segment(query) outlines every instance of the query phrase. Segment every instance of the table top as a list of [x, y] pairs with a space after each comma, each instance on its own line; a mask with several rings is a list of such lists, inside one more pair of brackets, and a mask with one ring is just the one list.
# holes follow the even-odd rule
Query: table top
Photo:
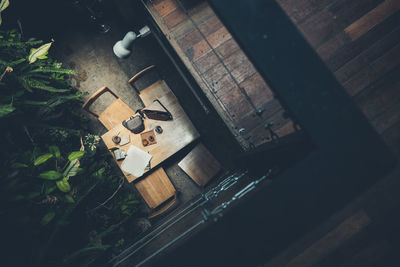
[[[149, 118], [144, 119], [145, 128], [144, 132], [154, 129], [157, 126], [161, 126], [164, 131], [160, 134], [156, 134], [156, 142], [158, 143], [144, 147], [142, 143], [140, 134], [134, 134], [123, 126], [122, 123], [110, 130], [101, 137], [108, 149], [115, 147], [120, 148], [127, 152], [131, 144], [145, 151], [149, 152], [152, 157], [150, 164], [151, 169], [157, 166], [165, 160], [198, 138], [199, 134], [179, 103], [174, 94], [171, 92], [158, 99], [169, 110], [173, 117], [173, 120], [169, 121], [162, 121], [147, 119]], [[112, 137], [118, 134], [121, 138], [122, 135], [129, 134], [130, 136], [130, 141], [128, 144], [121, 146], [117, 145], [112, 141]], [[163, 110], [157, 102], [155, 102], [145, 108], [147, 109], [158, 110]], [[138, 178], [121, 170], [130, 183]], [[123, 160], [121, 160], [116, 163], [121, 167]]]

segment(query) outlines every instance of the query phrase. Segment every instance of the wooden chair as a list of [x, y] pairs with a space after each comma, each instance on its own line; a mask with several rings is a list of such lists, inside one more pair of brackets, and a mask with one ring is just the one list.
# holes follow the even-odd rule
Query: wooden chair
[[149, 106], [152, 102], [153, 104], [154, 99], [158, 99], [167, 94], [168, 93], [172, 93], [172, 92], [164, 80], [159, 80], [142, 90], [139, 90], [135, 83], [138, 80], [146, 74], [153, 70], [157, 70], [155, 65], [150, 65], [152, 66], [147, 67], [136, 74], [129, 80], [129, 83], [135, 90], [139, 95], [143, 102], [145, 106]]
[[163, 213], [173, 206], [177, 199], [177, 193], [174, 187], [166, 173], [162, 167], [160, 167], [150, 174], [137, 182], [135, 182], [135, 185], [139, 193], [140, 193], [147, 204], [150, 207], [151, 211], [149, 218], [153, 218]]
[[[136, 113], [125, 103], [112, 91], [108, 87], [104, 86], [104, 87], [100, 89], [96, 92], [83, 104], [82, 108], [94, 116], [97, 117], [100, 122], [109, 130], [122, 123], [122, 121], [127, 119]], [[89, 110], [90, 106], [103, 94], [108, 92], [116, 98], [102, 113], [98, 115], [93, 112]]]
[[220, 171], [221, 167], [220, 163], [216, 160], [214, 156], [208, 151], [204, 145], [200, 143], [187, 155], [178, 163], [178, 166], [195, 182], [201, 187], [203, 187]]

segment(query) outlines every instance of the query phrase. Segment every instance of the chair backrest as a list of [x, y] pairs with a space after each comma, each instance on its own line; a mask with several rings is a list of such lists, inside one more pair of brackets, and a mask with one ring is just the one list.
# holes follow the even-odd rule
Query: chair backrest
[[140, 94], [140, 90], [138, 88], [135, 84], [135, 82], [145, 75], [147, 73], [148, 73], [153, 70], [157, 70], [155, 65], [151, 65], [147, 67], [140, 71], [131, 78], [129, 79], [129, 83], [135, 90], [138, 94]]
[[96, 114], [89, 109], [92, 104], [103, 94], [107, 92], [111, 93], [117, 100], [119, 98], [112, 90], [105, 86], [103, 87], [97, 91], [91, 96], [89, 98], [82, 106], [82, 108], [91, 114], [96, 117], [100, 117], [98, 116], [100, 115]]
[[[85, 110], [94, 116], [97, 117], [100, 122], [109, 130], [122, 123], [122, 121], [127, 119], [136, 113], [113, 92], [109, 88], [105, 86], [93, 94], [82, 106], [84, 110]], [[116, 98], [101, 114], [97, 114], [93, 112], [89, 109], [92, 104], [105, 92], [109, 92]]]

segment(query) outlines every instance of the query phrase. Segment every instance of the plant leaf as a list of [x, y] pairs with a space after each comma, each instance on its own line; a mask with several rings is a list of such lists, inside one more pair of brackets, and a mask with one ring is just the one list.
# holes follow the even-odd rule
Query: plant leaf
[[15, 164], [14, 162], [11, 166], [11, 168], [19, 169], [17, 168], [27, 168], [28, 166], [27, 164], [15, 162]]
[[71, 203], [75, 203], [75, 201], [73, 197], [71, 195], [67, 194], [66, 193], [65, 198], [66, 202]]
[[[1, 0], [0, 5], [0, 14], [1, 16], [1, 12], [6, 9], [9, 5], [9, 0]], [[0, 26], [2, 23], [2, 19], [0, 15]]]
[[37, 48], [32, 48], [28, 57], [29, 62], [30, 64], [33, 63], [40, 57], [47, 54], [52, 44], [52, 42], [44, 44], [43, 45]]
[[77, 73], [74, 70], [58, 68], [44, 67], [40, 67], [42, 68], [35, 69], [29, 72], [32, 73], [37, 73], [35, 72], [44, 73], [54, 73], [67, 74], [74, 75]]
[[65, 92], [69, 92], [71, 90], [69, 89], [61, 89], [50, 86], [45, 85], [41, 84], [37, 84], [35, 85], [31, 85], [32, 89], [33, 88], [44, 90], [50, 92], [61, 93]]
[[40, 40], [35, 40], [37, 41], [18, 42], [12, 41], [4, 41], [0, 42], [0, 47], [12, 47], [23, 48], [28, 46], [41, 44], [44, 41]]
[[37, 166], [44, 163], [49, 159], [53, 157], [53, 154], [49, 153], [47, 153], [45, 154], [40, 156], [34, 161], [34, 165]]
[[38, 101], [30, 100], [26, 100], [22, 103], [29, 105], [46, 105], [49, 103], [46, 101]]
[[54, 145], [53, 145], [49, 147], [49, 150], [52, 155], [58, 160], [60, 160], [60, 155], [61, 157], [60, 151], [58, 147]]
[[68, 157], [68, 160], [72, 162], [73, 160], [81, 158], [85, 153], [85, 151], [74, 151], [76, 152], [71, 152]]
[[32, 192], [28, 194], [26, 198], [28, 199], [32, 199], [37, 197], [40, 196], [41, 193], [39, 192]]
[[64, 178], [56, 182], [56, 184], [60, 191], [64, 192], [65, 193], [69, 192], [71, 189], [71, 187], [68, 181], [68, 179], [69, 178], [65, 177]]
[[56, 171], [52, 170], [51, 171], [47, 171], [40, 174], [39, 175], [40, 178], [48, 180], [57, 180], [63, 177], [63, 174], [60, 173]]
[[78, 159], [74, 159], [76, 160], [71, 161], [65, 170], [63, 174], [64, 174], [64, 176], [68, 178], [74, 176], [78, 173], [79, 169], [80, 163]]
[[53, 192], [56, 188], [57, 187], [53, 185], [49, 186], [47, 184], [46, 188], [45, 195], [47, 195]]
[[3, 117], [7, 115], [8, 114], [13, 113], [11, 112], [15, 111], [15, 107], [13, 107], [11, 103], [10, 104], [2, 105], [0, 105], [0, 117]]
[[6, 9], [9, 5], [9, 0], [1, 0], [0, 5], [0, 12]]
[[41, 225], [44, 226], [48, 224], [55, 216], [55, 212], [52, 211], [48, 213], [42, 217], [41, 221]]
[[102, 178], [105, 171], [105, 170], [104, 166], [103, 168], [101, 168], [95, 172], [93, 174], [94, 177], [98, 178]]
[[47, 59], [48, 58], [47, 55], [49, 53], [45, 53], [47, 54], [44, 54], [40, 56], [36, 57], [39, 59]]

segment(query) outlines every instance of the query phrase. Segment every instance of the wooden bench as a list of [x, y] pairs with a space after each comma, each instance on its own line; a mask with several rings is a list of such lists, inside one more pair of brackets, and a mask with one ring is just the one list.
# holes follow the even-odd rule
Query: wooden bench
[[160, 167], [150, 174], [142, 179], [139, 179], [139, 181], [135, 182], [135, 186], [145, 201], [152, 211], [148, 217], [153, 218], [163, 213], [171, 207], [173, 206], [176, 201], [177, 197], [176, 191], [174, 187], [166, 173], [162, 167]]
[[203, 187], [220, 171], [221, 167], [220, 163], [216, 160], [214, 156], [208, 151], [204, 145], [200, 143], [184, 158], [178, 163], [178, 166], [195, 182], [201, 187]]

